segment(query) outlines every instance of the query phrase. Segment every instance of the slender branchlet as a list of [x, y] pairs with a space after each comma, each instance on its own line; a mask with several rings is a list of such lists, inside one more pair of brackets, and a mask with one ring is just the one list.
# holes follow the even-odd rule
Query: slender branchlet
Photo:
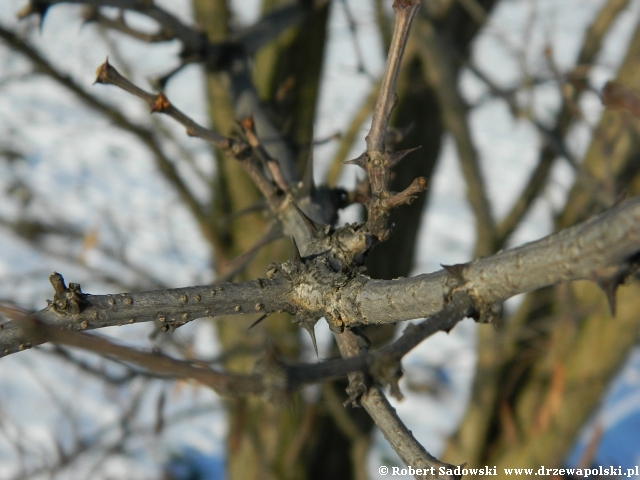
[[365, 202], [368, 217], [366, 225], [369, 232], [379, 241], [385, 241], [390, 235], [389, 216], [392, 210], [402, 204], [410, 203], [417, 194], [426, 189], [427, 181], [423, 178], [416, 179], [407, 190], [395, 194], [389, 189], [391, 169], [408, 151], [396, 153], [387, 152], [386, 139], [389, 122], [392, 111], [397, 102], [396, 84], [404, 51], [408, 38], [412, 22], [421, 4], [421, 0], [395, 0], [393, 6], [395, 13], [395, 26], [386, 65], [377, 100], [374, 108], [371, 127], [366, 139], [366, 152], [357, 159], [351, 162], [364, 168], [367, 173], [370, 185], [369, 196]]

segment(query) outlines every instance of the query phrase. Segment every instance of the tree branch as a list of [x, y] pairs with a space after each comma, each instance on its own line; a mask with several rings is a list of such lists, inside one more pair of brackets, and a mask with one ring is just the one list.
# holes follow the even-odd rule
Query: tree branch
[[[542, 239], [496, 255], [434, 273], [390, 281], [373, 280], [359, 274], [344, 284], [344, 277], [320, 276], [316, 265], [310, 263], [302, 271], [291, 262], [273, 267], [266, 273], [273, 278], [249, 282], [115, 295], [84, 295], [77, 284], [66, 286], [60, 274], [50, 276], [56, 294], [49, 306], [33, 315], [38, 321], [67, 329], [84, 330], [144, 321], [158, 320], [168, 328], [177, 327], [195, 318], [208, 316], [285, 311], [295, 314], [326, 315], [329, 322], [341, 321], [342, 328], [368, 324], [383, 324], [428, 316], [440, 312], [455, 295], [464, 295], [479, 319], [490, 318], [494, 305], [514, 295], [560, 282], [579, 279], [592, 279], [612, 291], [636, 268], [636, 257], [640, 250], [640, 197], [636, 197], [578, 225]], [[20, 332], [19, 326], [9, 321], [0, 331], [0, 354], [5, 355], [27, 348], [35, 343]], [[425, 338], [426, 330], [412, 335]], [[359, 366], [353, 366], [349, 371], [358, 370]], [[398, 354], [398, 350], [385, 352]]]
[[[498, 245], [502, 245], [528, 212], [535, 199], [546, 185], [546, 180], [557, 155], [564, 155], [571, 161], [570, 153], [564, 147], [563, 139], [569, 130], [573, 119], [573, 110], [570, 106], [578, 104], [582, 94], [585, 90], [584, 86], [595, 59], [601, 48], [603, 40], [620, 12], [624, 10], [628, 4], [628, 0], [609, 0], [600, 11], [588, 29], [574, 69], [567, 76], [569, 80], [575, 83], [570, 90], [570, 94], [561, 96], [563, 100], [562, 106], [556, 116], [556, 125], [553, 130], [541, 129], [538, 122], [532, 121], [547, 140], [547, 144], [541, 150], [537, 164], [521, 194], [508, 213], [498, 226]], [[480, 74], [479, 77], [484, 80], [488, 79]], [[510, 105], [515, 105], [515, 100], [512, 99]], [[487, 83], [490, 88], [494, 89], [491, 84]]]
[[[238, 314], [261, 313], [271, 313], [279, 311], [291, 311], [291, 305], [287, 298], [290, 288], [287, 281], [262, 279], [237, 284], [231, 283], [137, 293], [125, 293], [117, 295], [90, 295], [82, 293], [79, 285], [71, 284], [67, 288], [60, 274], [54, 273], [50, 278], [55, 290], [54, 300], [45, 308], [33, 315], [40, 322], [61, 328], [80, 331], [150, 321], [158, 321], [166, 329], [176, 328], [196, 318]], [[8, 355], [40, 343], [24, 335], [19, 326], [12, 321], [2, 325], [0, 332], [0, 356]]]
[[[430, 475], [432, 467], [436, 473], [440, 467], [452, 468], [452, 466], [439, 461], [428, 452], [415, 438], [412, 433], [404, 424], [386, 398], [380, 387], [374, 385], [369, 388], [364, 384], [364, 379], [361, 373], [353, 373], [349, 375], [351, 395], [359, 397], [359, 402], [367, 411], [392, 447], [406, 464], [416, 468], [429, 469], [429, 474], [417, 478], [453, 480], [457, 477], [446, 475], [442, 476], [436, 475]], [[362, 347], [356, 336], [350, 330], [335, 336], [341, 353], [344, 358], [355, 358], [364, 359], [366, 355], [366, 349]]]
[[146, 146], [153, 155], [156, 165], [167, 182], [175, 188], [179, 196], [197, 221], [205, 237], [215, 245], [218, 245], [218, 240], [214, 232], [210, 229], [210, 224], [201, 206], [179, 174], [175, 165], [166, 155], [152, 132], [140, 126], [133, 123], [122, 114], [108, 105], [98, 100], [88, 93], [68, 76], [60, 72], [27, 43], [10, 31], [0, 27], [0, 38], [16, 50], [25, 56], [43, 73], [76, 95], [84, 104], [108, 118], [118, 127], [132, 134]]
[[396, 13], [394, 30], [380, 90], [374, 111], [371, 128], [366, 138], [367, 152], [385, 152], [385, 139], [387, 128], [391, 113], [397, 101], [395, 89], [398, 74], [412, 22], [421, 4], [421, 0], [394, 0], [393, 8]]

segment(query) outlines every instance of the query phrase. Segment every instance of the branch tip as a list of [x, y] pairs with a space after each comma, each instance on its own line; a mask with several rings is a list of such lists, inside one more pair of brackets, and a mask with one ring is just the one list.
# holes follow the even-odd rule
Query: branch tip
[[66, 293], [67, 289], [63, 276], [57, 272], [53, 272], [49, 277], [49, 280], [53, 288], [56, 295], [63, 295]]
[[96, 71], [96, 78], [93, 84], [106, 84], [111, 83], [108, 81], [109, 73], [109, 69], [112, 68], [109, 62], [108, 56], [106, 57], [105, 62], [98, 67]]
[[393, 6], [391, 7], [395, 10], [394, 11], [398, 12], [410, 7], [414, 6], [418, 6], [421, 4], [421, 0], [394, 0]]

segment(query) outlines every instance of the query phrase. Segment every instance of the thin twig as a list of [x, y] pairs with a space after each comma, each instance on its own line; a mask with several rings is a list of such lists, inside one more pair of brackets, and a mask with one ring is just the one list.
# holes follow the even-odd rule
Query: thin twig
[[23, 40], [10, 31], [0, 27], [0, 38], [26, 57], [43, 73], [70, 91], [87, 106], [109, 119], [118, 127], [132, 134], [150, 150], [161, 174], [176, 190], [179, 196], [197, 221], [205, 237], [218, 247], [219, 243], [216, 233], [212, 230], [206, 214], [186, 183], [179, 174], [175, 165], [165, 154], [154, 134], [149, 130], [134, 124], [122, 114], [110, 106], [98, 100], [87, 92], [69, 77], [54, 67], [34, 49]]
[[220, 373], [207, 367], [197, 366], [189, 362], [183, 361], [155, 352], [145, 352], [126, 346], [118, 345], [100, 336], [66, 330], [40, 322], [32, 315], [22, 315], [14, 313], [12, 320], [20, 324], [21, 328], [38, 343], [46, 341], [84, 349], [133, 364], [153, 372], [176, 378], [190, 378], [210, 387], [221, 395], [228, 396], [241, 396], [249, 394], [261, 393], [264, 387], [259, 377], [254, 375], [248, 376]]
[[[368, 387], [361, 385], [365, 392], [360, 398], [360, 403], [367, 411], [392, 447], [406, 464], [416, 468], [429, 470], [418, 478], [449, 480], [457, 479], [457, 477], [446, 475], [438, 475], [440, 467], [453, 468], [449, 465], [439, 461], [428, 452], [415, 438], [412, 433], [404, 424], [388, 401], [380, 388], [376, 386]], [[366, 353], [356, 336], [350, 331], [335, 336], [343, 358], [361, 357]], [[350, 388], [358, 388], [357, 384], [362, 379], [361, 374], [350, 374]]]
[[[498, 244], [502, 245], [528, 212], [534, 200], [546, 185], [546, 181], [556, 157], [558, 151], [556, 142], [551, 141], [541, 150], [537, 164], [521, 194], [505, 217], [498, 226]], [[628, 4], [628, 0], [609, 0], [600, 11], [588, 29], [579, 54], [576, 66], [568, 76], [579, 84], [584, 83], [596, 57], [601, 48], [603, 40], [620, 12], [624, 10]], [[573, 118], [571, 104], [578, 104], [584, 89], [572, 87], [569, 98], [562, 96], [563, 104], [556, 116], [556, 125], [550, 134], [556, 139], [563, 139], [571, 127]]]
[[400, 66], [412, 22], [421, 4], [421, 0], [395, 0], [393, 6], [396, 15], [395, 26], [388, 57], [378, 97], [374, 111], [371, 128], [366, 138], [367, 152], [378, 152], [383, 153], [385, 149], [385, 137], [391, 113], [397, 101], [396, 91], [395, 87]]

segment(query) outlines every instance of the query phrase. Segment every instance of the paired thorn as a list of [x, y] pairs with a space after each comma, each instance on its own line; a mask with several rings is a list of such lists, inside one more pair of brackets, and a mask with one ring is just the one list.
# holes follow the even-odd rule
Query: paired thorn
[[364, 169], [366, 164], [367, 158], [366, 153], [363, 153], [358, 157], [354, 159], [346, 161], [343, 162], [344, 165], [355, 165], [359, 166]]
[[413, 152], [422, 148], [420, 146], [400, 151], [387, 154], [387, 163], [390, 169], [391, 168], [395, 167], [404, 157]]

